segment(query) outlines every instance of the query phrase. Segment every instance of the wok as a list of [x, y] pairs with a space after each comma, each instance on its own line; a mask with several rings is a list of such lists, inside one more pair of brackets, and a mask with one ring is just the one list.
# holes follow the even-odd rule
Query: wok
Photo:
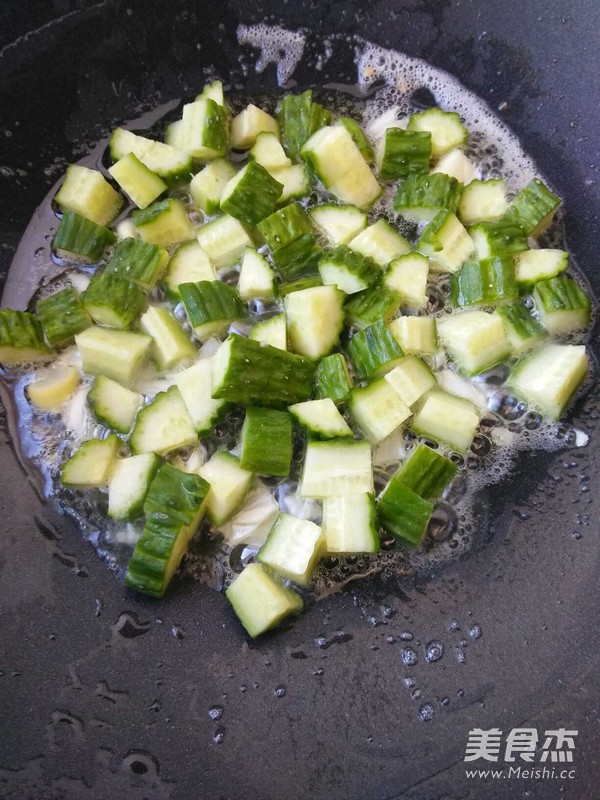
[[[410, 577], [374, 576], [318, 603], [290, 627], [254, 642], [247, 640], [222, 595], [205, 586], [179, 581], [160, 604], [128, 593], [71, 523], [45, 502], [11, 445], [10, 418], [4, 411], [1, 429], [0, 732], [0, 795], [9, 798], [134, 798], [391, 800], [395, 798], [590, 798], [598, 796], [600, 686], [597, 518], [600, 463], [598, 391], [575, 406], [572, 422], [592, 436], [586, 448], [522, 455], [511, 477], [488, 491], [470, 553], [439, 570]], [[33, 212], [66, 166], [116, 125], [171, 98], [192, 95], [205, 80], [204, 66], [252, 91], [279, 91], [273, 67], [257, 75], [254, 51], [237, 43], [236, 25], [264, 21], [308, 30], [307, 58], [293, 76], [300, 86], [354, 80], [353, 44], [334, 48], [335, 56], [317, 71], [314, 58], [325, 36], [348, 33], [419, 56], [448, 70], [488, 102], [517, 134], [565, 200], [569, 245], [598, 292], [600, 90], [595, 36], [600, 28], [600, 6], [591, 0], [569, 3], [494, 1], [381, 0], [371, 3], [262, 0], [197, 4], [176, 0], [4, 2], [0, 60], [1, 276], [4, 281], [17, 244]], [[571, 780], [466, 778], [464, 756], [470, 729], [578, 729]], [[443, 644], [443, 657], [428, 662], [425, 650], [430, 642]], [[239, 54], [251, 68], [243, 74]]]

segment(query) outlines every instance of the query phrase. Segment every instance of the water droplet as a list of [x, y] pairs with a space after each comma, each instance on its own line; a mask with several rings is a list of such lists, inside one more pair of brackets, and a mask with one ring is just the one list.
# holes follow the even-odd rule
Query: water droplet
[[150, 630], [151, 624], [149, 621], [140, 622], [137, 616], [134, 612], [122, 612], [113, 627], [113, 632], [125, 638], [134, 638], [142, 635], [146, 633]]
[[324, 675], [324, 669], [322, 668], [318, 668], [314, 670], [313, 671], [313, 675], [319, 677]]
[[460, 624], [458, 620], [452, 620], [449, 626], [449, 630], [453, 631], [457, 631], [460, 630]]
[[424, 721], [429, 721], [433, 718], [434, 710], [432, 703], [424, 703], [419, 710], [419, 714], [420, 718]]
[[416, 680], [412, 677], [407, 677], [404, 679], [404, 683], [407, 688], [413, 688], [416, 684]]
[[472, 625], [469, 631], [471, 638], [475, 639], [479, 639], [482, 635], [482, 629], [480, 625], [476, 623]]
[[213, 739], [214, 743], [219, 744], [223, 743], [225, 736], [225, 728], [220, 727], [215, 730], [213, 735]]
[[453, 534], [457, 527], [457, 517], [456, 513], [452, 507], [445, 504], [439, 504], [434, 510], [428, 525], [427, 532], [435, 541], [443, 541], [449, 538]]
[[275, 687], [274, 693], [276, 697], [281, 698], [286, 696], [286, 687], [282, 685]]
[[174, 637], [179, 640], [183, 640], [185, 633], [182, 627], [177, 625], [173, 625], [171, 628], [171, 632]]
[[436, 640], [432, 640], [427, 644], [426, 649], [426, 660], [430, 663], [434, 663], [438, 661], [443, 657], [444, 647], [441, 641]]
[[410, 666], [415, 665], [418, 661], [418, 656], [416, 652], [413, 648], [407, 647], [402, 652], [402, 660], [405, 665]]
[[422, 693], [420, 689], [417, 688], [412, 691], [411, 694], [412, 699], [418, 700], [421, 696]]
[[330, 646], [330, 642], [327, 640], [325, 636], [318, 636], [314, 641], [316, 646], [321, 649], [326, 649]]
[[211, 720], [216, 721], [220, 720], [223, 714], [224, 709], [223, 706], [215, 705], [208, 710], [208, 715]]
[[441, 704], [444, 706], [448, 706], [450, 702], [449, 698], [448, 697], [444, 697], [443, 699], [442, 697]]
[[412, 641], [414, 637], [412, 633], [408, 631], [404, 631], [400, 633], [400, 639], [403, 641]]

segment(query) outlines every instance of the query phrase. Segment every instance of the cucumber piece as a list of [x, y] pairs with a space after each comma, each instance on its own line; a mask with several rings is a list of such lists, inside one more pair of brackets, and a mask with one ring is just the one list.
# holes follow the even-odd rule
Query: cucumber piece
[[329, 192], [342, 203], [356, 206], [363, 211], [370, 208], [382, 192], [382, 188], [366, 162], [361, 158], [339, 179], [329, 187]]
[[415, 433], [446, 444], [459, 451], [464, 452], [468, 450], [479, 423], [479, 413], [477, 408], [471, 401], [464, 398], [455, 396], [439, 389], [434, 389], [427, 394], [421, 407], [414, 416], [411, 427]]
[[315, 368], [314, 363], [300, 356], [233, 334], [221, 346], [211, 359], [212, 373], [212, 398], [227, 400], [245, 405], [257, 405], [278, 408], [309, 399], [312, 393]]
[[131, 152], [149, 169], [170, 184], [183, 180], [188, 180], [192, 170], [192, 159], [188, 154], [166, 144], [152, 140], [122, 128], [118, 128], [113, 131], [109, 142], [111, 157], [114, 162], [118, 161]]
[[410, 251], [410, 244], [383, 219], [379, 219], [360, 233], [349, 242], [348, 247], [355, 252], [372, 259], [381, 268], [386, 268], [389, 262]]
[[251, 228], [255, 227], [258, 223], [272, 213], [282, 193], [283, 185], [273, 178], [267, 170], [255, 161], [250, 161], [224, 187], [221, 198], [221, 209], [244, 224]]
[[133, 282], [122, 278], [116, 274], [105, 271], [94, 275], [82, 297], [84, 311], [97, 323], [103, 325], [120, 329], [125, 329], [131, 327], [147, 304], [146, 295]]
[[296, 420], [304, 427], [311, 438], [322, 439], [331, 439], [347, 437], [352, 437], [352, 431], [336, 407], [332, 399], [327, 398], [323, 399], [312, 400], [290, 406], [289, 411]]
[[561, 203], [560, 198], [553, 194], [539, 178], [535, 178], [519, 192], [509, 205], [505, 215], [505, 219], [512, 221], [521, 227], [527, 235], [535, 238], [542, 234], [550, 225]]
[[160, 455], [165, 455], [178, 449], [196, 444], [198, 437], [184, 401], [177, 386], [171, 386], [167, 391], [158, 393], [152, 402], [144, 406], [138, 413], [130, 438], [130, 447], [134, 454], [154, 452]]
[[315, 380], [315, 400], [328, 398], [332, 399], [334, 403], [339, 404], [347, 401], [352, 384], [345, 359], [343, 355], [338, 352], [326, 357], [320, 361], [316, 371]]
[[93, 326], [74, 337], [82, 359], [82, 368], [84, 372], [95, 375], [103, 375], [123, 384], [130, 384], [146, 356], [153, 340], [142, 334]]
[[284, 281], [293, 281], [308, 277], [314, 277], [318, 275], [318, 263], [322, 253], [321, 249], [317, 244], [313, 233], [306, 233], [287, 245], [272, 252], [272, 258]]
[[431, 389], [437, 384], [435, 376], [429, 367], [417, 356], [411, 355], [402, 359], [384, 376], [386, 380], [407, 407], [411, 408]]
[[240, 150], [248, 150], [255, 144], [258, 136], [262, 133], [270, 133], [279, 138], [279, 126], [277, 120], [267, 113], [253, 104], [249, 104], [245, 109], [232, 119], [231, 124], [231, 139], [230, 143], [232, 148]]
[[143, 210], [167, 190], [167, 184], [155, 173], [139, 160], [134, 153], [128, 153], [111, 167], [108, 171], [121, 188], [135, 205]]
[[106, 180], [99, 171], [71, 163], [67, 168], [64, 180], [59, 191], [54, 198], [57, 205], [64, 211], [71, 211], [101, 226], [109, 224], [116, 216], [121, 208], [123, 202], [121, 196]]
[[344, 312], [343, 305], [345, 295], [334, 286], [320, 286], [289, 293], [283, 301], [287, 320], [288, 336], [291, 348], [294, 352], [312, 359], [320, 359], [329, 353], [338, 342], [344, 321]]
[[253, 242], [246, 230], [240, 222], [227, 214], [223, 214], [197, 230], [197, 240], [209, 257], [216, 269], [223, 269], [231, 267], [237, 263], [247, 247], [253, 247]]
[[467, 227], [485, 221], [497, 221], [503, 216], [509, 206], [506, 197], [506, 187], [503, 179], [493, 179], [489, 180], [473, 180], [463, 189], [458, 208], [458, 215], [462, 223]]
[[307, 234], [312, 234], [312, 227], [309, 216], [298, 203], [293, 203], [276, 211], [259, 223], [258, 229], [269, 247], [274, 253], [292, 243]]
[[226, 401], [212, 398], [211, 359], [200, 359], [196, 364], [178, 373], [174, 377], [175, 383], [179, 390], [195, 430], [201, 437], [208, 434], [212, 434], [214, 426], [218, 423], [227, 406]]
[[428, 302], [427, 287], [429, 268], [429, 260], [424, 256], [415, 252], [410, 252], [391, 261], [383, 277], [383, 285], [399, 295], [402, 303], [415, 308], [424, 308]]
[[224, 159], [215, 159], [194, 176], [190, 183], [189, 190], [195, 206], [209, 215], [218, 213], [223, 191], [226, 185], [237, 173], [235, 166], [230, 162]]
[[292, 437], [293, 429], [291, 415], [286, 411], [281, 411], [268, 408], [247, 407], [241, 435], [240, 464], [243, 469], [262, 475], [288, 476], [291, 468], [293, 442]]
[[229, 148], [229, 135], [227, 113], [225, 109], [208, 96], [183, 106], [182, 120], [173, 124], [167, 129], [167, 144], [171, 145], [200, 161], [208, 161], [226, 156]]
[[519, 297], [519, 290], [515, 276], [515, 271], [512, 257], [503, 256], [466, 262], [458, 273], [453, 276], [452, 283], [452, 299], [455, 306], [466, 307], [480, 305], [495, 305], [508, 302]]
[[518, 363], [510, 374], [507, 384], [522, 398], [539, 409], [545, 415], [557, 420], [566, 408], [571, 398], [586, 377], [589, 368], [585, 345], [565, 345], [549, 343], [536, 350]]
[[170, 246], [193, 239], [196, 233], [189, 219], [186, 207], [180, 200], [169, 198], [154, 203], [143, 210], [137, 210], [132, 213], [131, 217], [141, 238], [145, 241], [164, 247]]
[[122, 521], [135, 519], [142, 515], [145, 500], [152, 482], [161, 464], [161, 459], [153, 453], [144, 453], [119, 460], [115, 466], [108, 487], [108, 514], [111, 518]]
[[378, 321], [352, 336], [347, 345], [346, 350], [359, 380], [363, 380], [384, 375], [395, 367], [398, 362], [403, 358], [403, 351], [383, 320]]
[[249, 160], [255, 161], [270, 172], [276, 170], [292, 166], [292, 161], [287, 156], [277, 133], [267, 131], [263, 131], [258, 133], [255, 141], [248, 155]]
[[46, 339], [52, 347], [59, 347], [71, 343], [75, 335], [83, 331], [91, 325], [91, 321], [85, 310], [77, 292], [73, 287], [67, 287], [38, 301], [36, 305], [36, 314]]
[[271, 169], [270, 172], [275, 181], [282, 185], [282, 191], [280, 196], [277, 201], [277, 205], [281, 206], [290, 202], [291, 200], [300, 199], [310, 194], [311, 190], [311, 183], [309, 171], [304, 164], [297, 164], [292, 166], [275, 169]]
[[168, 265], [168, 269], [164, 279], [169, 297], [173, 302], [179, 302], [181, 298], [179, 286], [185, 283], [195, 283], [201, 281], [216, 281], [215, 271], [207, 254], [197, 241], [191, 241], [178, 246], [171, 258]]
[[106, 427], [123, 434], [128, 434], [133, 425], [135, 418], [143, 400], [142, 395], [123, 386], [104, 375], [97, 375], [87, 395], [88, 404], [96, 420]]
[[139, 592], [155, 597], [162, 597], [204, 515], [209, 486], [200, 476], [184, 472], [168, 464], [163, 464], [154, 477], [144, 503], [145, 526], [132, 554], [125, 577], [125, 585]]
[[314, 276], [310, 276], [293, 281], [282, 283], [278, 285], [279, 296], [284, 297], [293, 292], [294, 292], [323, 285], [320, 276], [316, 275]]
[[241, 467], [239, 459], [223, 451], [216, 451], [206, 463], [199, 469], [198, 474], [211, 485], [207, 498], [207, 513], [213, 524], [218, 527], [228, 520], [240, 508], [252, 486], [254, 475]]
[[380, 272], [373, 259], [355, 252], [348, 247], [341, 245], [324, 253], [319, 260], [319, 271], [324, 285], [335, 285], [346, 294], [352, 294], [366, 289], [376, 281]]
[[419, 496], [426, 500], [433, 501], [437, 500], [457, 473], [457, 465], [448, 458], [421, 443], [417, 443], [416, 447], [410, 454], [408, 458], [395, 474], [395, 479], [399, 480]]
[[356, 121], [350, 117], [343, 116], [337, 119], [337, 124], [343, 126], [350, 134], [360, 153], [367, 163], [372, 163], [374, 160], [374, 151], [365, 133]]
[[[444, 211], [440, 211], [422, 232], [417, 243], [416, 250], [431, 260], [430, 267], [433, 272], [448, 272], [452, 273], [457, 272], [475, 249], [475, 242], [454, 214]], [[479, 252], [479, 257], [483, 257]]]
[[432, 139], [430, 131], [410, 131], [395, 127], [388, 127], [381, 139], [378, 148], [378, 166], [380, 180], [396, 180], [406, 178], [411, 174], [428, 172], [431, 155], [431, 145]]
[[244, 318], [246, 314], [242, 301], [234, 288], [218, 280], [216, 281], [200, 281], [196, 283], [184, 283], [179, 286], [179, 291], [188, 317], [196, 335], [202, 342], [212, 335], [222, 333], [232, 322]]
[[527, 292], [532, 289], [535, 283], [542, 280], [546, 280], [556, 277], [566, 270], [568, 263], [568, 256], [567, 251], [551, 249], [533, 249], [518, 253], [514, 257], [516, 279], [522, 291]]
[[310, 218], [322, 234], [328, 239], [329, 243], [335, 246], [346, 244], [367, 227], [367, 217], [365, 213], [353, 205], [341, 206], [330, 204], [322, 204], [314, 207], [309, 211]]
[[349, 409], [352, 416], [361, 430], [372, 444], [377, 444], [399, 427], [410, 417], [411, 411], [392, 387], [385, 379], [381, 378], [364, 387], [355, 387], [350, 391]]
[[234, 580], [225, 593], [240, 621], [250, 636], [254, 638], [279, 625], [286, 617], [302, 608], [303, 602], [297, 593], [285, 587], [258, 564], [250, 563]]
[[280, 314], [253, 326], [249, 334], [249, 338], [257, 341], [263, 344], [269, 345], [282, 350], [287, 350], [287, 331], [286, 318], [284, 314]]
[[450, 151], [442, 156], [431, 170], [430, 174], [442, 173], [454, 177], [457, 181], [465, 186], [469, 185], [476, 175], [476, 167], [465, 155], [461, 149], [457, 148]]
[[356, 442], [345, 439], [324, 441], [308, 441], [299, 490], [301, 496], [319, 499], [332, 496], [351, 495], [366, 493], [373, 493], [373, 481], [371, 461], [371, 450], [368, 442], [364, 441]]
[[399, 345], [406, 354], [414, 354], [419, 355], [426, 354], [433, 355], [437, 350], [437, 340], [436, 319], [432, 317], [402, 316], [388, 322], [388, 326]]
[[510, 344], [512, 355], [519, 355], [537, 345], [545, 335], [544, 327], [535, 319], [524, 305], [518, 302], [502, 306], [496, 312], [502, 319], [506, 336]]
[[326, 553], [333, 554], [376, 553], [380, 551], [380, 542], [375, 501], [373, 495], [369, 493], [356, 494], [325, 498], [323, 502], [323, 519], [322, 526], [325, 539]]
[[46, 345], [40, 324], [36, 316], [25, 311], [15, 311], [11, 308], [4, 308], [0, 313], [0, 364], [8, 365], [15, 364], [22, 364], [28, 361], [37, 361], [46, 358], [50, 355], [50, 351]]
[[243, 300], [251, 300], [257, 298], [271, 298], [275, 296], [277, 286], [274, 272], [266, 259], [252, 248], [246, 248], [243, 254], [237, 288], [238, 293]]
[[462, 371], [469, 375], [476, 374], [501, 362], [510, 355], [510, 345], [506, 336], [502, 319], [495, 313], [488, 313], [484, 311], [465, 311], [465, 312], [438, 319], [437, 328], [441, 342]]
[[406, 219], [415, 222], [430, 222], [442, 209], [454, 213], [456, 212], [461, 194], [461, 184], [453, 177], [440, 173], [435, 174], [411, 174], [400, 184], [393, 201], [393, 207], [395, 211]]
[[357, 164], [366, 163], [351, 135], [344, 126], [325, 126], [315, 133], [304, 145], [301, 150], [301, 156], [311, 167], [326, 188], [331, 187]]
[[102, 257], [107, 247], [114, 243], [115, 235], [111, 230], [88, 219], [72, 211], [67, 210], [63, 215], [53, 240], [53, 248], [60, 258], [72, 260], [82, 263], [97, 263]]
[[591, 302], [587, 294], [569, 277], [563, 276], [537, 282], [534, 288], [533, 294], [536, 310], [541, 321], [546, 330], [555, 335], [587, 328], [590, 322]]
[[312, 102], [312, 91], [308, 90], [300, 95], [287, 95], [280, 101], [277, 112], [277, 117], [281, 130], [282, 140], [287, 154], [294, 160], [298, 160], [302, 147], [312, 134], [331, 121], [331, 113], [318, 104]]
[[257, 557], [261, 563], [301, 586], [308, 586], [311, 582], [314, 573], [321, 557], [325, 551], [325, 542], [321, 528], [310, 520], [298, 519], [286, 513], [280, 513]]
[[401, 303], [401, 298], [396, 292], [392, 291], [381, 281], [375, 284], [365, 291], [357, 293], [351, 296], [345, 305], [345, 314], [346, 322], [359, 328], [363, 329], [380, 319], [389, 320], [398, 310]]
[[62, 467], [61, 476], [62, 485], [68, 488], [77, 489], [102, 488], [107, 486], [117, 462], [119, 452], [122, 442], [114, 433], [103, 439], [93, 439], [83, 442], [76, 452]]
[[27, 385], [27, 395], [30, 402], [40, 409], [46, 411], [56, 411], [61, 408], [76, 389], [80, 381], [80, 375], [73, 366], [55, 366]]
[[529, 249], [527, 237], [523, 229], [518, 225], [505, 217], [495, 222], [482, 222], [470, 227], [469, 231], [476, 253], [477, 258], [482, 259], [497, 256], [510, 256]]
[[462, 124], [458, 113], [445, 111], [439, 108], [430, 108], [422, 112], [411, 114], [406, 130], [413, 131], [429, 132], [431, 136], [431, 154], [432, 158], [438, 158], [454, 148], [458, 148], [467, 143], [468, 139], [468, 132], [466, 127]]
[[410, 548], [418, 547], [424, 535], [433, 511], [433, 505], [419, 496], [394, 475], [378, 499], [377, 510], [380, 523], [398, 542]]
[[140, 329], [154, 340], [151, 349], [151, 353], [159, 369], [163, 371], [170, 369], [184, 361], [197, 357], [197, 350], [179, 323], [166, 307], [150, 306], [140, 319]]
[[201, 93], [196, 96], [195, 101], [210, 99], [214, 101], [217, 105], [222, 107], [227, 110], [224, 93], [223, 85], [220, 80], [215, 80], [205, 86], [204, 87]]
[[134, 283], [145, 293], [149, 293], [154, 287], [169, 263], [169, 255], [167, 250], [154, 244], [129, 237], [119, 242], [106, 266], [105, 272], [110, 273]]

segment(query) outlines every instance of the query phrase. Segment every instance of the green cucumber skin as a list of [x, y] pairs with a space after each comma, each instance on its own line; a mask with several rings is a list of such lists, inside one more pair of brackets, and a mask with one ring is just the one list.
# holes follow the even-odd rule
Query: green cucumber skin
[[269, 346], [262, 345], [257, 341], [234, 334], [230, 338], [231, 345], [228, 366], [219, 385], [213, 385], [213, 397], [245, 405], [275, 408], [286, 408], [291, 404], [310, 399], [313, 389], [313, 383], [316, 366], [313, 362], [301, 356]]
[[162, 597], [167, 587], [166, 580], [166, 568], [177, 537], [185, 527], [191, 525], [200, 512], [210, 488], [209, 484], [198, 475], [184, 472], [168, 464], [163, 464], [159, 469], [150, 486], [143, 508], [146, 519], [145, 526], [132, 554], [125, 577], [125, 585], [141, 593], [158, 598]]
[[282, 142], [288, 156], [294, 161], [299, 161], [301, 147], [310, 137], [314, 133], [322, 127], [328, 125], [331, 120], [331, 113], [320, 105], [312, 102], [312, 90], [308, 90], [299, 95], [289, 95], [281, 99], [277, 112], [277, 119], [281, 130]]
[[490, 257], [495, 256], [503, 256], [512, 255], [529, 249], [526, 233], [521, 226], [512, 220], [505, 217], [497, 221], [481, 222], [469, 228], [469, 235], [473, 232], [481, 232], [485, 237], [488, 244]]
[[322, 252], [316, 241], [314, 234], [308, 232], [287, 245], [272, 252], [272, 258], [283, 280], [287, 282], [295, 281], [309, 277], [315, 277], [319, 275], [318, 267]]
[[37, 302], [36, 309], [37, 316], [47, 340], [54, 347], [59, 347], [71, 343], [75, 335], [83, 331], [91, 325], [91, 321], [85, 310], [77, 292], [73, 287], [67, 287]]
[[38, 350], [40, 355], [46, 352], [51, 353], [44, 340], [43, 330], [38, 318], [32, 313], [3, 308], [0, 312], [0, 348], [12, 348], [26, 350]]
[[505, 214], [505, 218], [517, 224], [529, 235], [535, 235], [536, 229], [548, 216], [556, 211], [561, 203], [560, 198], [552, 193], [540, 179], [534, 178], [529, 184], [520, 191], [510, 204]]
[[150, 291], [156, 283], [166, 265], [165, 250], [154, 244], [131, 238], [126, 238], [118, 244], [106, 266], [105, 272], [116, 275], [134, 283], [141, 289], [146, 292]]
[[556, 277], [551, 279], [537, 282], [535, 286], [536, 299], [543, 308], [546, 313], [553, 313], [559, 311], [581, 310], [589, 316], [591, 308], [591, 303], [589, 298], [573, 279], [566, 277]]
[[388, 128], [385, 133], [384, 151], [379, 173], [379, 177], [383, 180], [395, 180], [405, 178], [414, 173], [427, 173], [429, 169], [429, 163], [431, 155], [431, 134], [427, 132], [410, 131], [397, 128]]
[[422, 539], [433, 510], [433, 505], [421, 497], [398, 478], [395, 474], [378, 500], [377, 509], [380, 523], [397, 541], [411, 548], [417, 547]]
[[207, 109], [202, 132], [202, 146], [209, 148], [214, 151], [219, 157], [226, 156], [229, 144], [228, 115], [226, 110], [211, 98], [205, 99]]
[[82, 297], [84, 310], [98, 323], [121, 329], [130, 328], [140, 315], [147, 303], [145, 294], [132, 282], [111, 273], [103, 272], [95, 274]]
[[294, 292], [323, 285], [321, 278], [317, 275], [315, 275], [283, 283], [278, 286], [278, 291], [279, 297], [283, 298], [287, 295]]
[[249, 407], [246, 411], [246, 416], [242, 432], [240, 463], [241, 468], [260, 475], [269, 475], [285, 477], [289, 475], [291, 465], [293, 441], [293, 425], [291, 415], [287, 412], [267, 408]]
[[380, 281], [368, 289], [352, 295], [345, 304], [346, 321], [351, 324], [361, 329], [366, 327], [380, 319], [388, 320], [398, 310], [401, 304], [401, 297], [387, 287]]
[[513, 260], [510, 256], [505, 256], [466, 262], [457, 275], [452, 276], [452, 300], [455, 306], [464, 307], [479, 305], [493, 305], [517, 299], [519, 295], [519, 288], [516, 281]]
[[404, 464], [396, 474], [398, 479], [425, 500], [434, 501], [438, 499], [456, 474], [458, 468], [456, 464], [446, 457], [441, 455], [420, 442]]
[[341, 116], [336, 122], [342, 125], [350, 134], [354, 142], [358, 148], [361, 154], [367, 163], [372, 163], [374, 159], [374, 151], [366, 135], [358, 123], [350, 117]]
[[330, 250], [326, 251], [321, 257], [319, 261], [319, 269], [321, 272], [324, 266], [330, 266], [337, 267], [346, 271], [361, 282], [367, 288], [377, 281], [381, 274], [381, 270], [377, 266], [372, 258], [363, 255], [350, 249], [350, 248], [344, 245], [340, 245]]
[[340, 353], [335, 353], [322, 359], [317, 366], [315, 377], [315, 399], [324, 399], [328, 398], [338, 405], [347, 401], [349, 396], [352, 385], [344, 356]]
[[219, 321], [230, 322], [243, 318], [246, 313], [244, 305], [234, 288], [220, 281], [216, 280], [180, 284], [179, 291], [192, 327], [197, 328], [208, 323]]
[[545, 334], [545, 330], [541, 324], [534, 318], [526, 307], [521, 303], [517, 302], [499, 307], [497, 312], [503, 319], [514, 331], [516, 336], [523, 341], [540, 338]]
[[275, 208], [283, 188], [282, 184], [275, 180], [265, 168], [256, 162], [250, 161], [245, 168], [244, 175], [230, 196], [221, 203], [221, 209], [252, 229], [262, 220], [270, 215]]
[[455, 213], [459, 204], [461, 193], [461, 186], [456, 178], [440, 173], [431, 174], [410, 174], [399, 186], [393, 201], [394, 210], [401, 215], [404, 213], [410, 217], [410, 209], [442, 209]]
[[349, 341], [346, 349], [351, 362], [360, 380], [378, 376], [388, 363], [400, 358], [405, 354], [383, 320], [381, 319], [355, 334]]
[[309, 216], [298, 203], [292, 203], [276, 211], [261, 221], [257, 227], [272, 252], [282, 248], [306, 234], [312, 233], [312, 225]]
[[109, 229], [71, 211], [66, 211], [63, 215], [53, 240], [53, 247], [60, 254], [64, 253], [79, 260], [84, 263], [96, 263], [101, 260], [107, 247], [113, 244], [116, 238], [114, 233]]

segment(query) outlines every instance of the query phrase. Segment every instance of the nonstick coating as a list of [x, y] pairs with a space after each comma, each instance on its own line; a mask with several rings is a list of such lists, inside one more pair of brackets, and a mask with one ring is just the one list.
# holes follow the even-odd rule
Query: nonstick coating
[[[573, 423], [593, 436], [589, 447], [521, 457], [513, 478], [490, 491], [490, 523], [483, 519], [470, 555], [425, 578], [359, 581], [314, 607], [290, 628], [249, 643], [223, 597], [202, 585], [178, 582], [160, 604], [128, 594], [70, 522], [42, 502], [14, 455], [5, 414], [1, 426], [0, 653], [0, 796], [15, 799], [156, 798], [216, 800], [372, 800], [452, 798], [594, 798], [600, 778], [598, 544], [599, 406], [597, 390], [575, 408]], [[422, 57], [450, 71], [491, 104], [520, 137], [566, 202], [568, 242], [598, 293], [600, 87], [596, 38], [600, 27], [600, 5], [594, 0], [559, 4], [536, 0], [441, 2], [425, 0], [361, 3], [271, 2], [238, 3], [136, 2], [4, 2], [2, 26], [6, 47], [0, 54], [0, 242], [1, 274], [4, 279], [20, 236], [37, 206], [68, 163], [113, 126], [169, 98], [193, 94], [204, 81], [203, 67], [212, 64], [223, 79], [240, 70], [235, 32], [238, 22], [309, 26], [315, 34], [351, 33]], [[463, 759], [468, 730], [521, 727], [578, 729], [573, 780], [468, 780]], [[300, 85], [351, 78], [353, 50], [345, 56], [294, 76]], [[273, 68], [258, 77], [252, 68], [243, 82], [248, 89], [278, 90]], [[424, 655], [429, 642], [442, 642], [443, 657], [430, 664]], [[247, 63], [254, 64], [254, 53], [242, 47]], [[311, 34], [308, 46], [320, 47], [318, 36]]]

